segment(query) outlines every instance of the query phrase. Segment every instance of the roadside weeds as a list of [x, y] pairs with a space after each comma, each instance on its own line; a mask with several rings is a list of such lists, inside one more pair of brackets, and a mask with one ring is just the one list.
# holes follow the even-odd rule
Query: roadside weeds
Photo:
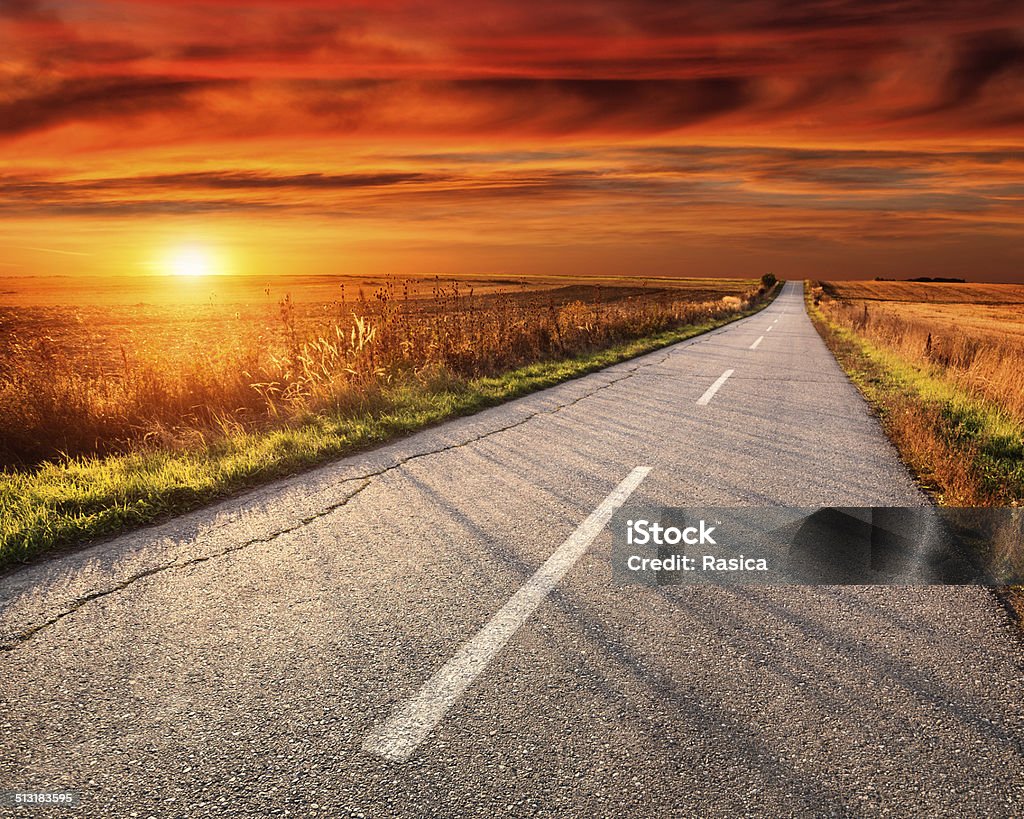
[[[924, 368], [861, 336], [854, 327], [844, 326], [831, 319], [819, 306], [822, 291], [811, 282], [805, 282], [805, 302], [811, 320], [835, 358], [881, 420], [882, 427], [922, 487], [942, 506], [1020, 506], [1024, 500], [1024, 427], [999, 406], [944, 379], [940, 367]], [[1024, 587], [999, 587], [994, 592], [1019, 623], [1024, 619]], [[1019, 561], [1020, 556], [1005, 556]]]
[[756, 304], [731, 316], [679, 327], [582, 355], [538, 362], [499, 375], [462, 381], [444, 378], [384, 387], [371, 403], [343, 413], [320, 412], [289, 426], [264, 432], [238, 430], [206, 446], [182, 450], [152, 449], [107, 456], [87, 456], [43, 464], [33, 471], [0, 473], [0, 571], [49, 553], [153, 523], [349, 454], [363, 451], [453, 418], [471, 414], [697, 336], [753, 314], [770, 304], [780, 288], [776, 287]]

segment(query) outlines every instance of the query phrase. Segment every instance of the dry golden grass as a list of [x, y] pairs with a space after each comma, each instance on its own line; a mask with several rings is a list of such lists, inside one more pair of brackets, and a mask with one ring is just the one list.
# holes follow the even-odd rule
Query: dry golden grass
[[887, 282], [823, 282], [819, 291], [819, 305], [827, 318], [911, 362], [927, 368], [962, 389], [1006, 410], [1014, 419], [1024, 422], [1024, 285]]
[[323, 411], [342, 416], [374, 410], [383, 389], [405, 383], [457, 385], [471, 378], [494, 375], [531, 363], [583, 354], [678, 327], [724, 318], [750, 307], [760, 292], [753, 281], [659, 281], [656, 285], [538, 282], [528, 284], [494, 281], [386, 279], [370, 292], [365, 282], [319, 277], [313, 282], [290, 281], [297, 294], [256, 288], [251, 282], [173, 283], [173, 287], [220, 287], [204, 300], [204, 291], [170, 292], [162, 304], [153, 282], [145, 281], [147, 301], [133, 303], [135, 282], [111, 285], [101, 300], [94, 289], [79, 305], [69, 293], [60, 306], [52, 289], [39, 293], [6, 291], [0, 322], [0, 467], [23, 469], [50, 459], [148, 449], [179, 450], [205, 446], [225, 436], [292, 425]]
[[[1016, 307], [1024, 289], [1013, 285], [979, 285], [891, 282], [811, 282], [807, 289], [812, 318], [842, 365], [879, 413], [884, 427], [912, 469], [945, 506], [1019, 505], [1024, 499], [1024, 361], [1020, 329], [1024, 318]], [[995, 313], [999, 318], [988, 322], [983, 317]]]
[[[886, 431], [912, 470], [943, 505], [968, 507], [1019, 506], [1024, 500], [1024, 285], [887, 282], [809, 282], [806, 291], [812, 319], [838, 360], [879, 414]], [[1024, 571], [1019, 518], [1015, 527], [981, 539], [978, 553], [998, 578], [1019, 578]], [[1024, 622], [1024, 587], [999, 587], [1000, 596]]]

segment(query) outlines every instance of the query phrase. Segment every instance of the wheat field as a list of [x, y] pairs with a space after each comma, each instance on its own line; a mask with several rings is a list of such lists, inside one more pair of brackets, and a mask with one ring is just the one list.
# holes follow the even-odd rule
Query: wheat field
[[952, 506], [1018, 506], [1024, 497], [1024, 285], [876, 281], [872, 282], [810, 282], [807, 291], [813, 317], [827, 343], [880, 416], [887, 433], [923, 484], [941, 504]]
[[827, 317], [915, 364], [926, 367], [965, 390], [1000, 407], [1018, 421], [1024, 422], [1024, 284], [963, 284], [912, 282], [821, 282], [814, 297]]
[[406, 382], [455, 388], [467, 379], [498, 374], [525, 364], [583, 354], [681, 326], [727, 317], [750, 307], [764, 290], [752, 280], [601, 281], [387, 278], [364, 280], [311, 277], [277, 281], [271, 286], [250, 282], [133, 282], [62, 291], [48, 283], [22, 283], [20, 291], [7, 286], [0, 299], [0, 467], [26, 469], [46, 461], [151, 448], [177, 450], [204, 446], [224, 436], [300, 423], [319, 412], [363, 414], [378, 407], [382, 389]]

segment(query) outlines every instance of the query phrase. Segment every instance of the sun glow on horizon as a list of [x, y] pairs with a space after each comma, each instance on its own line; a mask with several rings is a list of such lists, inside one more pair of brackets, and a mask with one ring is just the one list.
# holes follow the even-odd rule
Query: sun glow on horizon
[[201, 247], [192, 245], [179, 248], [172, 255], [170, 259], [170, 270], [173, 275], [185, 277], [198, 277], [208, 275], [213, 271], [212, 259], [208, 251]]
[[166, 248], [161, 258], [156, 260], [155, 267], [164, 274], [183, 279], [196, 279], [225, 274], [231, 272], [229, 258], [225, 251], [213, 244], [200, 240], [178, 242]]

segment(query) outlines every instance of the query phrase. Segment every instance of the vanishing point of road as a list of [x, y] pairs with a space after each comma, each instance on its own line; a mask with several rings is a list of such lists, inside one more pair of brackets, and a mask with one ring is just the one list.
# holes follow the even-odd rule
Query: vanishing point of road
[[447, 816], [1024, 815], [1024, 649], [1011, 621], [988, 590], [978, 587], [617, 587], [611, 582], [607, 517], [617, 506], [916, 505], [928, 503], [804, 314], [800, 283], [789, 283], [769, 308], [711, 333], [152, 527], [8, 574], [0, 586], [0, 788], [64, 788], [81, 791], [86, 816]]

